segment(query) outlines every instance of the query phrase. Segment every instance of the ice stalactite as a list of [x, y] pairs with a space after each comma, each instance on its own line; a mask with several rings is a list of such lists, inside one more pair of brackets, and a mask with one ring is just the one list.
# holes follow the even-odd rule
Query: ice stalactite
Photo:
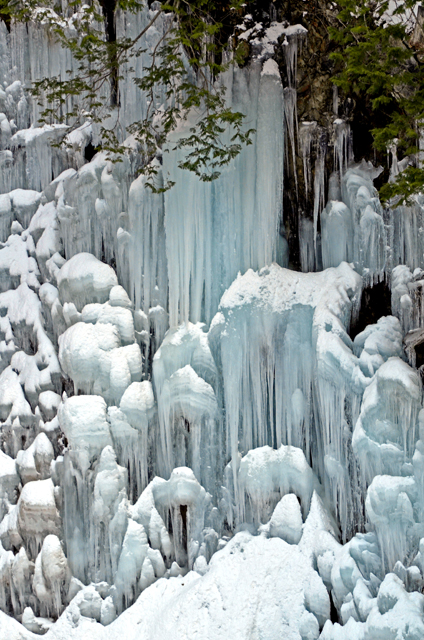
[[336, 118], [333, 123], [334, 131], [334, 170], [338, 172], [341, 180], [349, 167], [353, 161], [352, 136], [351, 129], [349, 123], [339, 118]]
[[[343, 202], [337, 201], [329, 201], [321, 213], [322, 263], [323, 261], [323, 268], [339, 265], [341, 260], [353, 261], [353, 223], [350, 210]], [[337, 243], [333, 242], [336, 236], [338, 240]]]
[[[257, 273], [250, 271], [237, 279], [222, 298], [220, 310], [211, 326], [210, 339], [215, 358], [222, 363], [223, 393], [226, 411], [226, 451], [232, 462], [237, 509], [242, 498], [237, 493], [238, 451], [243, 454], [253, 448], [269, 445], [275, 448], [284, 443], [302, 448], [328, 488], [334, 509], [343, 511], [339, 515], [344, 536], [353, 525], [355, 508], [351, 501], [351, 491], [345, 469], [351, 457], [349, 450], [349, 426], [341, 434], [339, 425], [355, 418], [355, 412], [359, 412], [359, 399], [366, 383], [343, 327], [348, 327], [351, 315], [357, 313], [362, 280], [346, 265], [315, 275], [296, 274], [274, 265]], [[345, 414], [345, 400], [351, 393], [351, 413]]]
[[122, 502], [125, 506], [127, 491], [127, 469], [118, 465], [114, 451], [111, 446], [106, 446], [101, 453], [94, 482], [92, 519], [93, 525], [92, 548], [89, 555], [96, 559], [94, 577], [96, 582], [103, 581], [112, 583], [117, 564], [116, 560], [117, 550], [122, 542], [122, 538], [116, 530], [115, 522]]
[[316, 134], [317, 122], [313, 121], [311, 122], [305, 121], [301, 121], [299, 125], [299, 148], [303, 163], [303, 174], [305, 186], [305, 195], [308, 196], [312, 185], [311, 166], [311, 155], [313, 139]]
[[404, 333], [413, 332], [406, 338], [409, 356], [414, 365], [416, 357], [415, 349], [420, 343], [418, 330], [424, 327], [424, 300], [423, 295], [424, 273], [420, 268], [415, 269], [413, 274], [406, 265], [399, 265], [392, 270], [391, 277], [391, 301], [393, 314], [400, 320]]
[[151, 365], [152, 359], [163, 339], [165, 332], [168, 327], [168, 274], [165, 233], [164, 206], [163, 194], [155, 194], [145, 186], [146, 177], [141, 175], [131, 184], [129, 192], [127, 232], [125, 255], [119, 255], [118, 270], [125, 269], [124, 281], [128, 283], [128, 288], [136, 309], [142, 309], [144, 325], [136, 328], [143, 330], [144, 359], [146, 371]]
[[319, 215], [325, 204], [325, 163], [327, 148], [327, 133], [322, 129], [318, 134], [314, 172], [314, 183], [313, 187], [314, 195], [314, 207], [313, 211], [314, 231], [315, 270], [320, 269], [321, 257], [319, 254], [318, 235], [318, 221]]
[[422, 195], [417, 195], [410, 206], [392, 207], [388, 209], [388, 227], [390, 235], [390, 244], [392, 256], [392, 262], [393, 266], [399, 265], [407, 265], [413, 271], [422, 266], [424, 254], [423, 249], [424, 240], [423, 233], [423, 221], [424, 203]]
[[108, 418], [111, 424], [111, 432], [116, 452], [121, 463], [128, 469], [129, 485], [129, 494], [132, 499], [140, 495], [147, 485], [148, 477], [149, 463], [152, 464], [152, 459], [156, 459], [158, 444], [154, 437], [157, 427], [157, 411], [151, 382], [146, 380], [142, 382], [134, 382], [128, 387], [121, 398], [120, 409], [116, 407], [108, 407]]
[[[159, 17], [138, 42], [137, 55], [130, 61], [123, 65], [119, 88], [121, 96], [125, 96], [125, 100], [120, 104], [119, 115], [114, 113], [112, 117], [118, 117], [124, 131], [130, 124], [145, 119], [149, 105], [147, 95], [134, 83], [134, 79], [142, 77], [145, 69], [152, 64], [152, 52], [159, 39], [163, 36], [169, 25], [169, 16], [164, 15]], [[128, 13], [124, 11], [116, 12], [116, 30], [117, 38], [136, 38], [150, 22], [157, 12], [156, 7], [147, 7], [136, 13]], [[155, 107], [159, 108], [166, 103], [166, 94], [165, 87], [158, 87], [154, 94]]]
[[398, 357], [392, 357], [380, 366], [363, 396], [360, 415], [355, 427], [352, 444], [356, 455], [360, 461], [360, 467], [366, 483], [370, 484], [375, 475], [381, 474], [400, 475], [411, 463], [418, 434], [416, 429], [418, 414], [421, 408], [421, 384], [417, 373]]
[[[105, 446], [112, 445], [112, 441], [106, 411], [106, 404], [100, 396], [74, 396], [64, 401], [59, 408], [58, 414], [59, 422], [67, 440], [69, 448], [56, 471], [58, 484], [63, 484], [64, 535], [69, 563], [74, 576], [85, 581], [91, 573], [93, 564], [96, 560], [90, 556], [90, 546], [91, 538], [90, 521], [85, 514], [92, 513], [92, 484], [94, 474], [91, 465], [94, 456], [99, 456]], [[89, 414], [90, 420], [86, 422]]]
[[92, 161], [84, 165], [76, 174], [66, 177], [63, 182], [63, 192], [58, 196], [57, 207], [61, 236], [63, 240], [65, 255], [68, 259], [80, 252], [90, 252], [100, 259], [110, 262], [112, 258], [116, 259], [119, 255], [118, 238], [118, 230], [121, 226], [122, 212], [127, 210], [129, 162], [127, 155], [119, 162], [108, 161], [104, 152], [95, 155]]
[[287, 80], [287, 87], [284, 88], [284, 104], [285, 120], [288, 142], [286, 146], [286, 153], [288, 158], [289, 150], [289, 144], [292, 157], [292, 164], [295, 183], [297, 189], [296, 154], [296, 145], [298, 138], [297, 94], [297, 61], [302, 45], [307, 33], [299, 24], [285, 30], [285, 38], [282, 44], [286, 66]]
[[221, 423], [216, 396], [212, 387], [200, 377], [195, 372], [189, 364], [174, 373], [166, 380], [160, 397], [159, 412], [159, 423], [164, 426], [164, 430], [168, 435], [172, 448], [171, 468], [187, 466], [193, 469], [195, 475], [207, 489], [214, 490], [217, 485], [217, 470], [222, 468], [221, 455]]
[[236, 525], [243, 522], [253, 523], [258, 527], [261, 523], [270, 522], [272, 528], [271, 516], [280, 500], [285, 496], [294, 494], [300, 502], [304, 518], [308, 515], [313, 491], [323, 492], [320, 484], [306, 460], [305, 456], [301, 450], [296, 447], [282, 445], [276, 450], [268, 446], [252, 449], [240, 460], [236, 478], [236, 486], [234, 486], [232, 469], [230, 464], [226, 470], [226, 478], [228, 494], [232, 501], [238, 499], [235, 515], [232, 511], [232, 503], [228, 504], [227, 521], [232, 524], [234, 517]]
[[221, 418], [219, 409], [217, 369], [209, 347], [207, 335], [200, 324], [196, 325], [189, 324], [169, 331], [153, 360], [153, 382], [157, 399], [160, 439], [157, 444], [157, 458], [156, 463], [159, 475], [167, 478], [176, 466], [190, 466], [195, 472], [198, 479], [207, 489], [212, 491], [216, 484], [219, 474], [218, 470], [225, 464], [221, 459]]
[[142, 309], [147, 315], [150, 308], [160, 305], [166, 310], [167, 304], [167, 260], [165, 248], [165, 237], [163, 199], [162, 194], [155, 194], [145, 187], [146, 177], [142, 175], [131, 184], [129, 195], [129, 207], [128, 211], [130, 240], [128, 260], [130, 265], [129, 280], [129, 285], [136, 309]]
[[[387, 247], [386, 229], [383, 218], [383, 212], [376, 190], [373, 185], [373, 180], [380, 172], [364, 162], [360, 165], [349, 167], [341, 181], [341, 199], [329, 201], [322, 215], [322, 253], [323, 265], [327, 267], [338, 264], [340, 259], [354, 261], [356, 270], [364, 276], [365, 284], [371, 286], [382, 280], [385, 276], [389, 267], [389, 255]], [[333, 176], [334, 183], [332, 188], [334, 195], [338, 190]]]
[[[254, 143], [242, 151], [231, 167], [224, 168], [220, 178], [211, 184], [202, 182], [194, 175], [183, 175], [177, 166], [184, 152], [172, 152], [164, 156], [164, 173], [177, 183], [172, 190], [165, 193], [165, 220], [169, 289], [169, 321], [172, 328], [184, 321], [210, 321], [217, 309], [221, 296], [239, 271], [245, 272], [249, 267], [258, 268], [275, 260], [277, 256], [277, 241], [282, 211], [283, 158], [284, 150], [282, 129], [273, 127], [271, 122], [282, 122], [284, 115], [283, 92], [277, 64], [268, 59], [263, 65], [255, 60], [248, 69], [230, 69], [224, 78], [229, 94], [229, 100], [234, 108], [246, 114], [246, 120], [257, 132]], [[243, 178], [248, 174], [253, 176], [247, 185]]]
[[[193, 112], [180, 126], [167, 152], [155, 158], [159, 181], [175, 178], [176, 186], [164, 195], [146, 191], [146, 177], [135, 177], [142, 155], [126, 127], [147, 114], [147, 98], [133, 82], [151, 62], [151, 51], [170, 19], [162, 16], [141, 40], [132, 70], [126, 64], [120, 82], [119, 134], [128, 149], [121, 162], [110, 162], [104, 153], [84, 155], [99, 142], [99, 127], [86, 123], [68, 135], [70, 150], [65, 153], [50, 144], [66, 133], [61, 127], [38, 126], [38, 107], [24, 88], [41, 75], [74, 73], [75, 63], [37, 24], [0, 26], [0, 338], [0, 608], [19, 619], [27, 630], [44, 633], [67, 606], [49, 637], [72, 637], [86, 633], [109, 639], [126, 632], [142, 637], [180, 637], [195, 632], [207, 638], [233, 634], [245, 638], [253, 629], [273, 640], [287, 632], [309, 640], [374, 640], [390, 633], [407, 638], [405, 619], [421, 639], [424, 568], [424, 416], [419, 368], [424, 361], [422, 242], [422, 198], [409, 207], [383, 210], [372, 182], [379, 172], [366, 163], [353, 165], [349, 123], [330, 116], [328, 129], [315, 122], [296, 122], [296, 66], [305, 28], [272, 23], [268, 28], [248, 16], [238, 28], [253, 57], [245, 67], [231, 66], [221, 79], [229, 106], [246, 114], [246, 127], [257, 130], [253, 141], [213, 183], [205, 183], [177, 168], [184, 151], [170, 147], [196, 120]], [[306, 207], [299, 221], [301, 270], [321, 273], [298, 273], [274, 263], [289, 264], [282, 229], [283, 164], [296, 164], [296, 145], [303, 161]], [[353, 337], [362, 292], [385, 278], [391, 289], [394, 318], [369, 305], [373, 323]], [[156, 13], [147, 7], [134, 15], [118, 10], [115, 24], [118, 36], [135, 38]], [[30, 637], [18, 622], [0, 614], [0, 625], [6, 637]], [[285, 57], [287, 84], [284, 90], [277, 61]], [[166, 101], [162, 88], [153, 96], [158, 109]], [[271, 59], [279, 39], [283, 56]], [[333, 167], [330, 176], [328, 150], [333, 147]], [[394, 159], [392, 176], [403, 167]]]
[[[295, 166], [295, 147], [298, 136], [297, 102], [297, 93], [296, 88], [288, 86], [284, 88], [284, 107], [286, 128], [288, 140], [292, 156], [291, 160], [293, 168]], [[296, 171], [294, 171], [294, 175], [296, 187], [298, 189], [298, 180]], [[286, 145], [286, 154], [289, 155], [289, 145]]]

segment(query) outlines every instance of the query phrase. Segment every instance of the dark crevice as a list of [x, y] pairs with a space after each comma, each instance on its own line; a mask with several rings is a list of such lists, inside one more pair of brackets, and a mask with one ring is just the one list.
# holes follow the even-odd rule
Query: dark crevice
[[421, 343], [416, 345], [414, 351], [415, 349], [415, 353], [416, 361], [415, 359], [416, 364], [416, 368], [418, 369], [424, 365], [424, 341]]
[[336, 607], [335, 607], [333, 599], [332, 594], [333, 593], [329, 592], [330, 608], [330, 619], [333, 624], [338, 623], [339, 619]]
[[359, 315], [357, 320], [350, 332], [350, 336], [352, 340], [370, 324], [374, 324], [382, 317], [391, 315], [391, 294], [389, 285], [385, 280], [371, 287], [364, 288], [362, 292]]
[[100, 0], [100, 2], [105, 21], [105, 30], [107, 42], [111, 44], [112, 46], [109, 51], [109, 62], [111, 69], [110, 82], [111, 98], [110, 96], [111, 106], [118, 106], [118, 68], [116, 50], [113, 46], [116, 41], [116, 23], [115, 18], [116, 4], [116, 0]]
[[4, 13], [0, 11], [0, 20], [2, 20], [5, 24], [8, 31], [10, 34], [11, 26], [11, 16], [6, 13]]
[[96, 154], [96, 150], [94, 146], [93, 146], [91, 142], [89, 142], [86, 146], [84, 150], [84, 157], [87, 162], [90, 162]]
[[182, 545], [186, 552], [188, 551], [187, 546], [187, 505], [180, 505], [180, 510], [182, 521]]

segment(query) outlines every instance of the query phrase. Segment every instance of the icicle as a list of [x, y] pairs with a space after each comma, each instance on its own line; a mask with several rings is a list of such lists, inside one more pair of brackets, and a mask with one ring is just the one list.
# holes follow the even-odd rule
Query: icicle
[[338, 118], [333, 122], [334, 130], [334, 170], [339, 172], [340, 180], [341, 180], [349, 165], [353, 160], [352, 140], [350, 124]]
[[333, 88], [333, 112], [336, 117], [338, 116], [339, 108], [339, 102], [338, 87], [334, 83]]
[[[129, 280], [130, 292], [136, 309], [141, 308], [147, 314], [150, 308], [160, 304], [166, 311], [168, 290], [167, 273], [167, 258], [165, 250], [164, 207], [163, 194], [154, 194], [145, 185], [147, 178], [142, 175], [131, 184], [129, 195], [129, 229], [130, 239], [128, 261], [129, 259]], [[161, 183], [163, 174], [159, 173], [158, 179]]]
[[313, 121], [313, 122], [302, 121], [300, 124], [299, 135], [299, 145], [303, 163], [303, 169], [305, 188], [305, 195], [308, 197], [311, 184], [311, 161], [310, 157], [311, 153], [312, 143], [317, 130], [317, 123]]
[[[284, 89], [285, 107], [285, 119], [288, 136], [292, 153], [292, 163], [295, 182], [297, 190], [297, 177], [295, 153], [295, 142], [298, 135], [297, 102], [297, 62], [298, 54], [301, 49], [306, 32], [302, 31], [295, 31], [291, 33], [287, 30], [283, 48], [286, 65], [288, 86]], [[285, 151], [288, 157], [288, 144]]]
[[[295, 141], [298, 135], [297, 114], [297, 92], [295, 88], [286, 87], [284, 90], [284, 104], [285, 120], [288, 137], [292, 154], [292, 161], [293, 171], [296, 187], [296, 191], [298, 187], [295, 152]], [[289, 154], [288, 150], [289, 148], [287, 144], [286, 149], [287, 158]]]
[[[250, 271], [236, 280], [221, 300], [220, 313], [211, 327], [211, 343], [218, 352], [214, 357], [222, 362], [224, 395], [226, 412], [226, 455], [231, 458], [236, 505], [240, 505], [241, 496], [237, 495], [238, 452], [244, 454], [251, 449], [267, 445], [275, 447], [285, 444], [301, 447], [325, 481], [336, 510], [339, 504], [344, 536], [352, 528], [358, 505], [353, 504], [346, 469], [350, 463], [349, 436], [339, 425], [356, 420], [359, 410], [359, 398], [366, 383], [357, 359], [347, 346], [348, 338], [343, 339], [331, 329], [349, 322], [350, 314], [354, 315], [360, 298], [361, 279], [344, 263], [337, 268], [318, 273], [300, 274], [273, 265], [256, 273]], [[330, 285], [334, 277], [339, 282], [351, 301], [335, 302], [342, 291]], [[338, 308], [340, 315], [336, 321], [331, 310]]]
[[318, 219], [321, 212], [325, 205], [325, 163], [327, 147], [327, 139], [325, 131], [321, 131], [317, 140], [316, 155], [314, 174], [314, 208], [313, 212], [314, 230], [314, 240], [315, 260], [316, 266], [318, 263], [318, 247], [317, 243], [318, 225]]
[[[231, 105], [246, 114], [246, 120], [257, 132], [252, 145], [244, 148], [232, 164], [222, 170], [222, 176], [212, 183], [201, 182], [195, 175], [178, 170], [178, 162], [185, 156], [182, 151], [173, 151], [164, 155], [164, 170], [177, 184], [165, 194], [165, 219], [169, 290], [169, 321], [172, 328], [182, 322], [203, 320], [209, 323], [218, 307], [220, 297], [240, 271], [244, 272], [250, 267], [259, 268], [276, 260], [277, 241], [282, 212], [282, 193], [284, 152], [282, 127], [275, 128], [273, 123], [284, 121], [283, 91], [276, 63], [269, 59], [263, 66], [256, 61], [247, 69], [231, 69], [232, 78], [227, 79], [231, 87]], [[247, 174], [253, 178], [246, 181]]]

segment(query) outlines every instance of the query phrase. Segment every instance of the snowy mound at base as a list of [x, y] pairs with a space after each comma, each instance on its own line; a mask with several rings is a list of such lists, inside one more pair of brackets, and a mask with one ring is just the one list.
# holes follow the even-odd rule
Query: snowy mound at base
[[[208, 571], [204, 577], [193, 571], [183, 577], [160, 580], [142, 593], [137, 602], [106, 628], [82, 615], [75, 599], [51, 630], [44, 636], [47, 640], [113, 640], [124, 637], [128, 640], [155, 640], [159, 638], [217, 640], [231, 637], [235, 640], [249, 639], [252, 629], [256, 629], [257, 637], [269, 640], [314, 640], [318, 638], [320, 626], [329, 618], [330, 604], [326, 588], [307, 558], [299, 549], [278, 538], [253, 537], [248, 532], [240, 532], [211, 560]], [[28, 640], [38, 637], [24, 630], [22, 626], [0, 613], [0, 628], [4, 630], [8, 640]]]

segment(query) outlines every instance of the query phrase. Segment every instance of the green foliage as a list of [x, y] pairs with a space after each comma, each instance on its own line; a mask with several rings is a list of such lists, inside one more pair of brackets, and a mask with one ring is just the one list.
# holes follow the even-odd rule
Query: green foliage
[[395, 3], [384, 0], [336, 0], [340, 11], [338, 15], [338, 25], [330, 30], [330, 36], [339, 48], [331, 55], [336, 64], [337, 72], [333, 80], [343, 91], [345, 95], [361, 98], [372, 113], [373, 119], [377, 124], [372, 131], [375, 149], [384, 152], [394, 144], [402, 157], [408, 156], [412, 166], [398, 176], [395, 182], [384, 185], [380, 193], [383, 201], [396, 197], [399, 203], [408, 202], [413, 195], [424, 190], [424, 172], [418, 159], [420, 130], [424, 122], [424, 51], [411, 38], [411, 24], [415, 23], [416, 1], [410, 0]]
[[[63, 47], [70, 50], [78, 65], [77, 73], [67, 78], [45, 78], [33, 84], [32, 92], [44, 107], [42, 117], [45, 122], [64, 122], [74, 130], [88, 120], [100, 124], [101, 148], [109, 152], [111, 159], [118, 159], [125, 150], [119, 125], [119, 85], [124, 67], [130, 71], [135, 59], [144, 53], [139, 44], [142, 37], [161, 15], [166, 27], [151, 53], [151, 64], [144, 71], [143, 77], [133, 80], [147, 96], [148, 109], [145, 118], [131, 125], [129, 131], [140, 144], [143, 156], [143, 172], [150, 176], [147, 184], [156, 192], [172, 187], [171, 181], [159, 188], [154, 179], [158, 171], [158, 162], [152, 162], [161, 147], [168, 151], [171, 135], [184, 120], [192, 121], [189, 134], [179, 137], [172, 148], [186, 149], [187, 153], [179, 167], [194, 172], [202, 181], [212, 181], [220, 175], [220, 169], [240, 153], [242, 146], [250, 144], [254, 130], [244, 130], [244, 115], [227, 107], [225, 99], [225, 88], [216, 80], [230, 65], [224, 61], [223, 21], [240, 12], [242, 0], [234, 0], [228, 5], [212, 0], [172, 0], [162, 3], [145, 28], [134, 38], [117, 38], [107, 23], [107, 12], [120, 10], [135, 13], [145, 8], [145, 3], [138, 0], [96, 0], [88, 4], [83, 0], [73, 0], [65, 14], [52, 2], [47, 0], [42, 4], [35, 0], [17, 0], [10, 11], [15, 20], [41, 22]], [[116, 123], [113, 127], [106, 123], [113, 115]]]

